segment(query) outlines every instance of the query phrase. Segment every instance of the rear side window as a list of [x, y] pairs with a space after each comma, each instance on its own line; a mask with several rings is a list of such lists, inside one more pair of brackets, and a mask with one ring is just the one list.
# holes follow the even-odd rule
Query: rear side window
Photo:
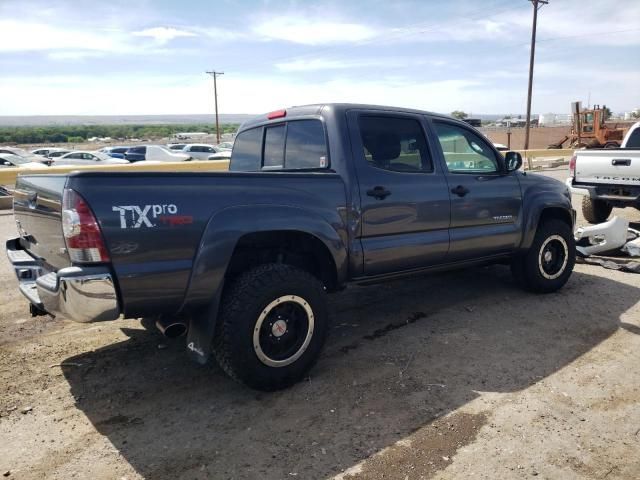
[[280, 170], [311, 169], [326, 168], [329, 162], [324, 130], [321, 120], [294, 120], [283, 124], [265, 127], [263, 136], [263, 128], [257, 128], [245, 131], [239, 134], [234, 144], [229, 171], [243, 171]]
[[302, 120], [288, 123], [287, 132], [285, 163], [285, 169], [300, 169], [323, 168], [327, 166], [327, 153], [324, 130], [321, 122], [316, 120]]
[[260, 127], [241, 132], [237, 137], [233, 147], [232, 155], [229, 170], [232, 171], [259, 171], [261, 167], [262, 139], [262, 133], [263, 129]]
[[433, 165], [424, 134], [420, 122], [414, 119], [389, 116], [362, 116], [359, 120], [359, 124], [365, 159], [373, 167], [392, 171], [405, 172], [433, 172]]
[[284, 158], [285, 125], [281, 125], [267, 128], [266, 127], [264, 145], [264, 156], [263, 167], [270, 169], [271, 168], [283, 168]]
[[627, 141], [626, 148], [640, 148], [640, 128], [636, 128], [631, 134], [628, 139]]

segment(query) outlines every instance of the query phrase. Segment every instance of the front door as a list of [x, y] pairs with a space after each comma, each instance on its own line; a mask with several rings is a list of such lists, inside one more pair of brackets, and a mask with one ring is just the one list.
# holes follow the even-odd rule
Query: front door
[[369, 111], [350, 111], [348, 115], [353, 155], [359, 184], [361, 208], [360, 231], [364, 259], [363, 274], [369, 276], [411, 270], [445, 262], [449, 244], [450, 200], [442, 169], [433, 159], [433, 154], [426, 140], [424, 116], [373, 110]]
[[511, 252], [519, 244], [522, 229], [521, 216], [522, 195], [519, 181], [515, 172], [507, 173], [503, 158], [488, 141], [469, 127], [458, 122], [438, 119], [431, 122], [439, 148], [438, 155], [445, 171], [451, 204], [450, 246], [448, 260], [456, 261], [502, 254]]

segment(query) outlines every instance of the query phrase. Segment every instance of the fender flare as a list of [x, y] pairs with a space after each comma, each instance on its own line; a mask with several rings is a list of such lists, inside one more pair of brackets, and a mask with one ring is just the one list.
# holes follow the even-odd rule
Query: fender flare
[[547, 191], [540, 191], [525, 198], [524, 207], [524, 217], [526, 220], [523, 225], [523, 239], [520, 246], [520, 250], [526, 250], [532, 245], [540, 219], [545, 211], [552, 209], [562, 210], [569, 220], [573, 229], [575, 220], [571, 203], [568, 198], [555, 192]]
[[226, 272], [236, 246], [242, 236], [252, 233], [287, 230], [310, 234], [322, 242], [329, 251], [335, 262], [338, 284], [346, 282], [348, 263], [347, 246], [333, 225], [343, 225], [340, 217], [336, 214], [331, 223], [316, 213], [305, 209], [284, 205], [247, 205], [232, 207], [219, 211], [210, 218], [201, 239], [194, 261], [185, 297], [180, 311], [188, 314], [190, 322], [187, 338], [187, 345], [189, 356], [198, 363], [205, 364], [209, 357], [223, 291]]

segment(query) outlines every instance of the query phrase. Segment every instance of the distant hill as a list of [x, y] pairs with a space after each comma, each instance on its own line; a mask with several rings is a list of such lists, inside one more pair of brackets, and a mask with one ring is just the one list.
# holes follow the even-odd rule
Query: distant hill
[[[0, 126], [53, 126], [76, 125], [131, 125], [188, 124], [215, 123], [215, 114], [185, 114], [183, 115], [105, 115], [86, 116], [82, 115], [26, 116], [0, 116]], [[247, 114], [220, 114], [219, 119], [220, 123], [241, 123], [255, 115]]]

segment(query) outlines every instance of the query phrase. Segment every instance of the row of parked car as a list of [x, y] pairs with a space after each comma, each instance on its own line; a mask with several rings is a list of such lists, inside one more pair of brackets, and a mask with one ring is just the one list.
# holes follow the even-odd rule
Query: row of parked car
[[149, 145], [127, 146], [113, 146], [105, 147], [97, 151], [88, 151], [68, 150], [60, 148], [40, 148], [30, 152], [16, 147], [0, 147], [0, 167], [41, 168], [45, 165], [123, 164], [137, 162], [171, 162], [197, 160], [229, 160], [233, 143], [226, 142], [218, 145], [202, 144], [187, 144]]

